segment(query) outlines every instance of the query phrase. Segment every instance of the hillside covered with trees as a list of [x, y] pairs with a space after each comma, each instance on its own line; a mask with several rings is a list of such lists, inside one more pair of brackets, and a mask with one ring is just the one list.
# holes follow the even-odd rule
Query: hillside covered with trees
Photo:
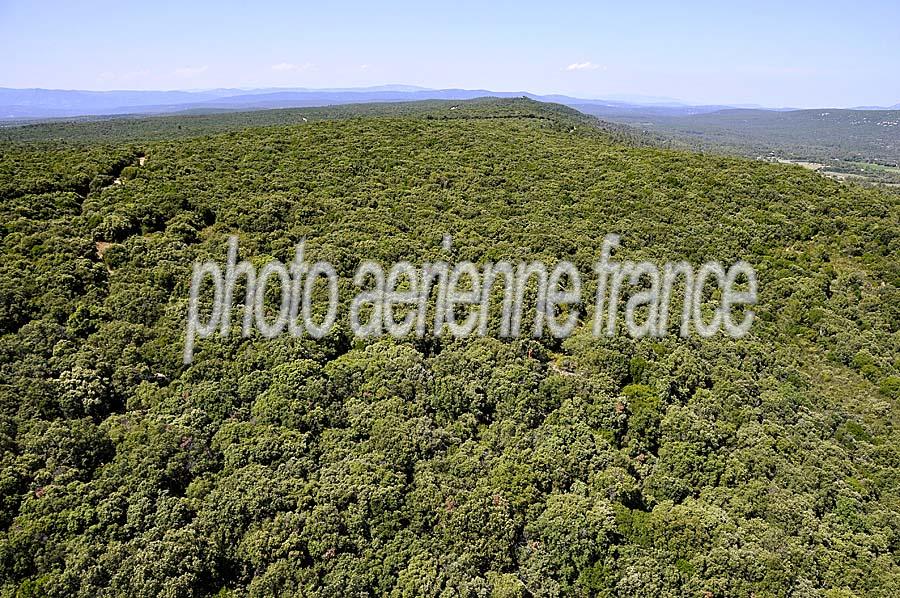
[[[519, 99], [298, 110], [45, 125], [0, 130], [0, 596], [342, 596], [891, 597], [900, 594], [900, 198], [896, 191], [841, 183], [792, 166], [648, 147], [624, 128], [602, 125], [570, 109]], [[199, 259], [223, 260], [228, 234], [239, 235], [242, 258], [289, 262], [301, 238], [312, 258], [330, 261], [347, 282], [362, 259], [419, 262], [439, 257], [443, 235], [453, 235], [450, 260], [569, 260], [589, 273], [607, 232], [622, 235], [618, 259], [750, 261], [759, 274], [758, 318], [746, 338], [594, 338], [591, 302], [579, 306], [582, 324], [569, 339], [355, 339], [343, 320], [327, 338], [211, 338], [199, 342], [191, 365], [181, 361], [192, 264]]]
[[616, 113], [597, 105], [575, 105], [582, 112], [638, 128], [646, 134], [665, 140], [664, 144], [671, 147], [760, 158], [780, 158], [804, 162], [838, 178], [851, 178], [866, 182], [900, 184], [900, 109], [838, 109], [830, 108], [782, 111], [759, 109], [726, 109], [695, 114], [679, 115], [659, 113], [649, 109], [630, 113]]

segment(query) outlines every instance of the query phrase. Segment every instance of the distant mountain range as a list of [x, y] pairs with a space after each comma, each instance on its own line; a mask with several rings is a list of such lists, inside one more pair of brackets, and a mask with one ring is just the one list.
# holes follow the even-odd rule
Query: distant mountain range
[[707, 113], [734, 106], [720, 105], [691, 106], [668, 98], [646, 98], [629, 96], [625, 99], [584, 99], [561, 95], [539, 95], [526, 92], [498, 92], [480, 89], [430, 89], [400, 84], [363, 88], [310, 89], [302, 88], [278, 89], [220, 89], [196, 91], [95, 91], [0, 88], [0, 120], [17, 120], [85, 116], [190, 112], [208, 112], [318, 106], [353, 103], [411, 101], [431, 99], [463, 100], [486, 96], [507, 97], [527, 97], [541, 101], [555, 102], [570, 106], [589, 105], [611, 115], [625, 115], [636, 112], [675, 116]]
[[850, 108], [852, 110], [900, 110], [900, 102], [891, 106], [886, 107], [880, 106], [862, 106]]
[[[689, 116], [748, 106], [726, 105], [689, 105], [670, 98], [658, 98], [643, 96], [613, 96], [607, 99], [585, 99], [562, 95], [540, 95], [527, 92], [499, 92], [481, 89], [433, 89], [404, 85], [384, 85], [362, 88], [310, 89], [305, 88], [221, 89], [190, 91], [96, 91], [0, 88], [0, 120], [29, 120], [66, 117], [138, 114], [162, 114], [184, 112], [211, 112], [334, 105], [356, 103], [410, 101], [433, 99], [463, 100], [486, 96], [505, 97], [528, 97], [539, 101], [554, 102], [577, 108], [589, 108], [589, 112], [598, 116], [625, 117], [630, 115]], [[900, 108], [900, 103], [890, 108]], [[767, 109], [780, 111], [789, 109]]]

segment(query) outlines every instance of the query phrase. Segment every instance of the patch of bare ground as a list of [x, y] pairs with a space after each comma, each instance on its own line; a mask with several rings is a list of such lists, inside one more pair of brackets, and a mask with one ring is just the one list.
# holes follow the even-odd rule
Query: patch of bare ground
[[95, 244], [96, 249], [99, 257], [102, 259], [104, 254], [113, 243], [108, 242], [98, 241]]
[[777, 161], [783, 164], [792, 164], [797, 165], [810, 170], [818, 171], [824, 168], [824, 164], [813, 162], [799, 160], [795, 160], [778, 158]]

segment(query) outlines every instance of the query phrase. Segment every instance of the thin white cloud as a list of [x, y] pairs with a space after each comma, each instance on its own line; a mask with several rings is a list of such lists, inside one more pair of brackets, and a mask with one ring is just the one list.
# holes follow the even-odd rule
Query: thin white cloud
[[369, 68], [369, 65], [367, 64], [361, 64], [359, 68], [362, 70], [365, 70]]
[[583, 62], [573, 63], [567, 66], [564, 70], [569, 71], [578, 71], [605, 70], [605, 67], [593, 63], [589, 61], [585, 61]]
[[278, 72], [293, 72], [302, 71], [310, 69], [312, 65], [309, 63], [298, 64], [286, 62], [282, 62], [270, 66], [271, 70]]
[[180, 67], [175, 69], [175, 75], [182, 77], [190, 77], [204, 73], [208, 70], [208, 66], [204, 66], [188, 67]]

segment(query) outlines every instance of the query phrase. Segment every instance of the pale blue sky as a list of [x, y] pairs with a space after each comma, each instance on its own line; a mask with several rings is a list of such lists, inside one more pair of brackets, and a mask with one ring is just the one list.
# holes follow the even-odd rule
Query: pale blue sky
[[900, 1], [843, 1], [665, 2], [631, 0], [624, 2], [502, 2], [487, 6], [482, 2], [334, 2], [128, 1], [0, 0], [0, 86], [82, 89], [192, 89], [222, 87], [346, 87], [396, 83], [438, 87], [456, 87], [600, 97], [623, 93], [672, 97], [696, 103], [755, 103], [770, 106], [825, 106], [888, 105], [900, 102]]

